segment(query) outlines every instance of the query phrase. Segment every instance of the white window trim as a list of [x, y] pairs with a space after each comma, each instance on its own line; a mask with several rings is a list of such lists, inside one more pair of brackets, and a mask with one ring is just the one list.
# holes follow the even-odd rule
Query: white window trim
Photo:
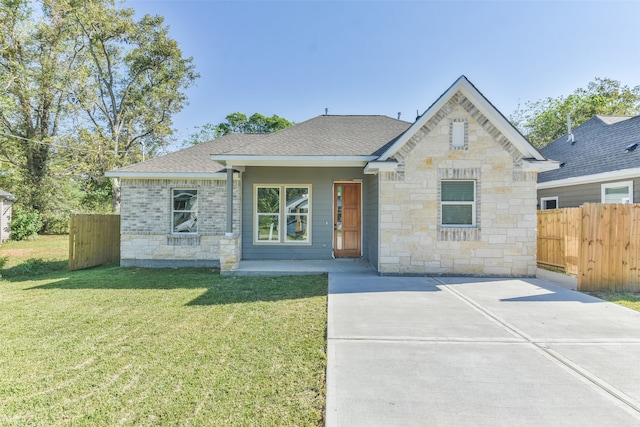
[[[253, 233], [253, 243], [257, 245], [287, 245], [300, 246], [311, 245], [312, 241], [312, 226], [312, 184], [254, 184], [253, 211], [254, 218], [253, 223], [254, 232]], [[290, 188], [308, 188], [308, 213], [304, 214], [299, 214], [307, 217], [307, 239], [294, 241], [286, 239], [287, 227], [286, 196], [286, 190]], [[277, 240], [258, 240], [259, 227], [258, 226], [258, 218], [262, 215], [276, 215], [273, 213], [267, 213], [261, 214], [257, 212], [258, 200], [258, 188], [278, 188], [280, 198], [279, 202], [278, 223], [278, 233]]]
[[[440, 182], [440, 228], [476, 228], [477, 220], [476, 216], [477, 194], [477, 184], [476, 180], [462, 179], [454, 180], [456, 179], [442, 179]], [[474, 201], [442, 201], [442, 182], [449, 182], [451, 181], [458, 181], [473, 182]], [[472, 224], [443, 224], [443, 218], [442, 207], [446, 205], [472, 205]]]
[[181, 187], [176, 188], [171, 188], [170, 198], [171, 208], [171, 216], [170, 220], [171, 234], [174, 235], [197, 235], [199, 231], [191, 232], [176, 232], [174, 222], [175, 216], [175, 212], [195, 212], [196, 222], [198, 215], [198, 209], [192, 210], [180, 210], [176, 211], [174, 207], [175, 206], [174, 199], [176, 191], [195, 191], [196, 198], [199, 197], [197, 188]]
[[[282, 200], [282, 186], [278, 185], [264, 184], [254, 186], [254, 204], [253, 208], [254, 218], [254, 243], [263, 244], [276, 244], [280, 243], [281, 223], [282, 209], [283, 211]], [[277, 214], [273, 213], [260, 213], [257, 211], [258, 205], [258, 190], [262, 188], [279, 188], [279, 209], [277, 213], [278, 219], [278, 226], [277, 228], [278, 232], [276, 240], [259, 240], [259, 220], [260, 216], [273, 216]]]
[[556, 208], [559, 208], [559, 203], [557, 195], [552, 197], [542, 197], [540, 200], [540, 210], [550, 210], [550, 208], [546, 208], [545, 206], [545, 202], [547, 201], [554, 200], [556, 203]]
[[633, 192], [634, 194], [633, 185], [633, 181], [619, 181], [621, 182], [616, 182], [601, 184], [601, 202], [605, 204], [605, 190], [609, 188], [613, 188], [628, 187], [628, 201], [625, 203], [634, 203], [633, 198]]

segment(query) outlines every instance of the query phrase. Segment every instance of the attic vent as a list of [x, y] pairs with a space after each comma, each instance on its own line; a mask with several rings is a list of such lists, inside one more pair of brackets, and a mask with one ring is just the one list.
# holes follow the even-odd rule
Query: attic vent
[[625, 152], [631, 152], [635, 150], [638, 147], [639, 143], [634, 143], [629, 145], [625, 148]]

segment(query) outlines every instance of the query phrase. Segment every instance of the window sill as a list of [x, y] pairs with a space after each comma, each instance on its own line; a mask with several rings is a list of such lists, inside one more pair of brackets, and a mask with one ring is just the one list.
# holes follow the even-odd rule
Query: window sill
[[481, 236], [480, 229], [474, 226], [448, 226], [446, 227], [440, 226], [438, 230], [438, 241], [479, 241]]
[[258, 241], [254, 241], [253, 244], [257, 246], [310, 246], [313, 244], [309, 241], [303, 242], [276, 242]]
[[201, 235], [194, 233], [190, 233], [188, 234], [171, 234], [167, 235], [167, 246], [199, 246], [201, 239]]

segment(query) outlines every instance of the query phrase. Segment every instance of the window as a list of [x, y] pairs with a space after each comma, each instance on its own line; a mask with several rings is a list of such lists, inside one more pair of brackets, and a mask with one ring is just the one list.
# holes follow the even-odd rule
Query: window
[[308, 227], [310, 220], [310, 186], [260, 185], [255, 187], [255, 236], [254, 241], [258, 243], [310, 243], [310, 231]]
[[197, 233], [197, 190], [189, 189], [174, 189], [172, 193], [172, 233]]
[[256, 215], [257, 219], [256, 236], [256, 241], [267, 241], [278, 242], [280, 233], [280, 187], [258, 187], [256, 194]]
[[285, 204], [287, 222], [286, 241], [308, 241], [308, 228], [309, 206], [309, 187], [286, 187], [285, 191], [286, 199], [286, 206]]
[[602, 203], [633, 203], [633, 181], [626, 181], [622, 182], [618, 182], [614, 183], [602, 184], [601, 189], [602, 194], [601, 199]]
[[476, 225], [475, 181], [467, 180], [441, 180], [441, 225], [445, 226], [462, 227], [471, 227]]
[[543, 197], [542, 199], [541, 197], [540, 209], [542, 210], [557, 209], [558, 207], [558, 197]]

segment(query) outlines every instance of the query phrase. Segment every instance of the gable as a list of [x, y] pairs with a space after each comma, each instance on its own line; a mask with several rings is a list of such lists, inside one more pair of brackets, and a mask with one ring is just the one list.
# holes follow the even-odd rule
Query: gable
[[[522, 165], [523, 155], [491, 122], [462, 92], [457, 92], [438, 111], [431, 115], [430, 119], [407, 140], [390, 158], [399, 162], [404, 162], [415, 148], [417, 144], [424, 140], [429, 134], [440, 134], [440, 140], [446, 143], [444, 149], [457, 149], [451, 146], [455, 124], [460, 123], [464, 126], [465, 132], [464, 138], [469, 139], [468, 132], [477, 133], [476, 127], [482, 129], [486, 135], [490, 136], [503, 150], [511, 156], [514, 164]], [[475, 141], [475, 137], [466, 143], [472, 145]], [[464, 150], [469, 149], [468, 145]]]
[[521, 164], [525, 169], [537, 171], [557, 168], [556, 162], [548, 162], [541, 153], [532, 146], [481, 93], [467, 80], [465, 76], [461, 76], [438, 100], [427, 109], [423, 115], [380, 156], [379, 161], [397, 160], [406, 157], [418, 141], [437, 127], [441, 121], [449, 115], [456, 106], [460, 106], [490, 135], [509, 153], [517, 164]]

